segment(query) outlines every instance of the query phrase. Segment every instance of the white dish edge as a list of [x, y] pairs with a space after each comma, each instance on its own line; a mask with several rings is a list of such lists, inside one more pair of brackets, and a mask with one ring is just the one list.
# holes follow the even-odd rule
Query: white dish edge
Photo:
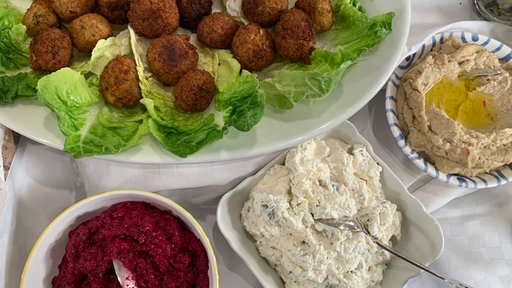
[[[369, 142], [364, 139], [350, 122], [346, 121], [336, 128], [321, 137], [330, 136], [341, 139], [349, 143], [360, 143], [366, 145], [370, 153], [383, 168], [382, 176], [383, 186], [387, 199], [397, 204], [399, 210], [403, 213], [404, 219], [402, 226], [402, 240], [395, 244], [395, 248], [426, 265], [436, 260], [443, 250], [444, 240], [442, 231], [439, 222], [429, 214], [421, 203], [409, 193], [405, 187], [396, 176], [382, 160], [374, 154]], [[279, 156], [269, 163], [256, 174], [244, 180], [236, 187], [223, 196], [217, 208], [217, 222], [220, 230], [232, 248], [244, 261], [264, 287], [283, 287], [283, 283], [277, 274], [259, 254], [250, 235], [244, 231], [240, 219], [240, 211], [251, 189], [264, 175], [267, 169], [278, 163], [283, 162], [286, 152]], [[420, 270], [394, 257], [384, 275], [382, 287], [402, 287], [408, 279], [415, 276]], [[405, 243], [403, 239], [409, 239], [410, 236], [416, 243]], [[397, 271], [393, 278], [386, 276], [391, 271]], [[409, 232], [409, 222], [411, 228]]]

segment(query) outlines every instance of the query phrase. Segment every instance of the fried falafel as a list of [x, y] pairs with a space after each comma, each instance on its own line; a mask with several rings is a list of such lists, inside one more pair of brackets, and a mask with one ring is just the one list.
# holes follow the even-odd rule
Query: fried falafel
[[199, 22], [207, 15], [211, 14], [213, 1], [211, 0], [176, 0], [180, 18], [180, 26], [187, 29], [196, 30]]
[[26, 27], [26, 34], [31, 37], [35, 37], [43, 30], [54, 27], [60, 27], [60, 19], [53, 9], [49, 1], [47, 0], [35, 0], [30, 6], [27, 10], [23, 16], [22, 20], [22, 24]]
[[197, 37], [200, 42], [205, 45], [213, 48], [222, 49], [228, 49], [231, 47], [231, 43], [236, 32], [240, 26], [233, 16], [225, 12], [215, 12], [201, 19], [197, 28]]
[[234, 56], [239, 62], [242, 68], [251, 71], [260, 71], [272, 64], [276, 57], [276, 51], [273, 38], [269, 31], [263, 28], [259, 25], [255, 23], [251, 23], [240, 27], [235, 34], [231, 47]]
[[71, 1], [67, 0], [50, 0], [51, 5], [56, 13], [58, 14], [60, 18], [66, 22], [68, 22], [80, 16], [93, 11], [96, 5], [96, 0], [75, 0]]
[[109, 38], [113, 33], [111, 25], [106, 18], [99, 14], [95, 13], [87, 13], [71, 21], [67, 27], [74, 45], [78, 51], [88, 53], [93, 50], [99, 40]]
[[39, 33], [37, 36], [32, 39], [29, 49], [30, 53], [29, 56], [29, 63], [32, 70], [40, 72], [53, 72], [69, 65], [73, 54], [73, 45], [69, 34], [58, 28], [47, 28]]
[[182, 76], [190, 70], [196, 68], [199, 60], [199, 55], [195, 46], [189, 42], [190, 36], [182, 34], [166, 34], [152, 41], [147, 50], [147, 59], [148, 65], [155, 77], [157, 79], [163, 84], [167, 86], [175, 85]]
[[131, 26], [137, 34], [143, 37], [151, 39], [157, 38], [165, 34], [171, 34], [179, 27], [179, 12], [175, 0], [130, 0], [130, 7], [127, 16]]
[[333, 26], [334, 19], [334, 15], [331, 0], [296, 0], [295, 7], [302, 10], [311, 17], [313, 24], [314, 29], [316, 34], [327, 31]]
[[99, 12], [102, 15], [110, 22], [114, 24], [128, 24], [128, 18], [127, 14], [129, 10], [130, 4], [130, 0], [96, 0], [96, 4]]
[[277, 51], [282, 57], [291, 62], [298, 62], [302, 61], [306, 64], [311, 64], [310, 56], [315, 47], [315, 34], [311, 18], [304, 12], [297, 8], [292, 8], [282, 14], [282, 15], [275, 28], [275, 39], [274, 39]]
[[175, 104], [182, 110], [188, 112], [201, 112], [208, 108], [215, 94], [215, 81], [212, 75], [204, 70], [194, 69], [189, 71], [182, 77], [181, 77], [176, 86], [175, 93]]
[[132, 106], [137, 105], [142, 96], [135, 62], [127, 56], [123, 55], [118, 55], [107, 63], [99, 78], [99, 91], [102, 95], [106, 103], [119, 107]]
[[264, 28], [268, 28], [276, 24], [279, 19], [281, 14], [288, 9], [288, 0], [242, 0], [242, 11], [245, 17], [251, 22], [257, 23]]

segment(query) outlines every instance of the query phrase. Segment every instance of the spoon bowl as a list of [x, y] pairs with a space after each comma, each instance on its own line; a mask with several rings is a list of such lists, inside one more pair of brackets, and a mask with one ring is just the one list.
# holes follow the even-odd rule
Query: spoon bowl
[[122, 288], [137, 288], [137, 286], [135, 280], [132, 273], [127, 269], [124, 266], [119, 260], [114, 259], [112, 260], [113, 264], [113, 265], [118, 281]]
[[315, 219], [315, 222], [320, 223], [327, 226], [335, 228], [342, 229], [353, 232], [361, 232], [365, 234], [370, 237], [373, 242], [377, 245], [390, 253], [415, 266], [443, 280], [455, 288], [472, 288], [472, 287], [457, 280], [450, 278], [444, 276], [432, 270], [426, 266], [397, 251], [396, 250], [380, 241], [377, 237], [371, 235], [367, 228], [363, 223], [358, 217], [345, 217], [347, 216], [337, 219]]

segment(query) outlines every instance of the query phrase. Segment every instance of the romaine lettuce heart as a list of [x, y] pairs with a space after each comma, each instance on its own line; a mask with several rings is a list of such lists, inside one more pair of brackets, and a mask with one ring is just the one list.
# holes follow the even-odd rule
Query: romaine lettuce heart
[[98, 83], [97, 76], [91, 74], [87, 80], [82, 74], [69, 68], [63, 68], [44, 77], [39, 80], [37, 87], [39, 101], [45, 104], [56, 114], [60, 129], [65, 136], [64, 150], [70, 153], [76, 158], [87, 156], [117, 153], [140, 143], [144, 135], [148, 134], [148, 116], [146, 110], [141, 106], [126, 108], [118, 108], [105, 104], [98, 90]]

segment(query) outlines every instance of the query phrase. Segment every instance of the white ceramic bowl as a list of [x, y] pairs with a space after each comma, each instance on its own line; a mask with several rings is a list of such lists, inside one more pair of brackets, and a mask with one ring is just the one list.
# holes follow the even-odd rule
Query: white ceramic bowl
[[396, 68], [392, 74], [386, 88], [386, 97], [385, 102], [386, 116], [393, 136], [400, 148], [415, 165], [431, 176], [443, 182], [466, 188], [487, 188], [499, 186], [508, 183], [512, 180], [512, 163], [501, 168], [491, 172], [478, 175], [473, 177], [469, 177], [456, 174], [447, 174], [440, 171], [431, 163], [426, 160], [412, 149], [408, 144], [405, 137], [400, 128], [398, 122], [396, 108], [396, 91], [401, 79], [404, 74], [414, 62], [423, 57], [436, 46], [444, 42], [447, 38], [452, 37], [464, 43], [473, 43], [482, 45], [488, 50], [492, 52], [501, 60], [507, 62], [512, 61], [512, 49], [500, 42], [487, 36], [476, 33], [468, 32], [458, 32], [453, 31], [437, 33], [423, 42], [415, 52], [407, 56]]
[[177, 217], [183, 220], [184, 224], [200, 239], [207, 252], [209, 263], [209, 270], [210, 288], [219, 288], [219, 280], [217, 264], [213, 249], [207, 236], [200, 225], [190, 213], [180, 206], [171, 200], [156, 193], [134, 190], [118, 190], [114, 191], [109, 191], [93, 196], [87, 198], [73, 205], [64, 211], [50, 223], [40, 236], [33, 247], [26, 262], [21, 279], [20, 288], [45, 287], [51, 287], [51, 279], [58, 274], [58, 267], [65, 252], [65, 247], [68, 240], [68, 233], [79, 224], [91, 218], [100, 214], [113, 204], [125, 201], [145, 201], [161, 209], [170, 210]]
[[[345, 122], [325, 135], [340, 139], [350, 144], [360, 143], [366, 146], [368, 151], [383, 168], [381, 175], [383, 189], [387, 199], [396, 204], [403, 216], [403, 220], [401, 228], [401, 240], [393, 246], [399, 251], [402, 252], [423, 264], [427, 265], [437, 259], [442, 251], [444, 243], [441, 227], [435, 218], [426, 212], [422, 204], [408, 192], [405, 187], [385, 163], [374, 154], [369, 143], [359, 134], [354, 126], [350, 122]], [[264, 287], [273, 288], [283, 287], [283, 283], [275, 270], [271, 268], [267, 261], [259, 254], [253, 239], [244, 229], [240, 220], [241, 209], [248, 197], [250, 191], [273, 165], [284, 163], [286, 151], [254, 175], [246, 179], [222, 197], [217, 209], [217, 222], [220, 230], [232, 248], [243, 260]], [[382, 284], [382, 288], [391, 288], [402, 287], [408, 279], [418, 274], [419, 269], [393, 256], [384, 274]]]

